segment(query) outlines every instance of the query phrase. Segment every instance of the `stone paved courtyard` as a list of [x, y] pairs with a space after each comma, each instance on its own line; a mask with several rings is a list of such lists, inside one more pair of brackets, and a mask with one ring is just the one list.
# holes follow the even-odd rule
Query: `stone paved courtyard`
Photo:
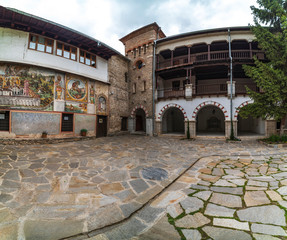
[[240, 143], [226, 143], [221, 139], [188, 141], [174, 138], [134, 136], [127, 135], [85, 141], [35, 145], [0, 145], [0, 239], [139, 239], [273, 239], [286, 239], [286, 226], [285, 209], [287, 205], [287, 150], [283, 149], [268, 148], [253, 141], [244, 141]]

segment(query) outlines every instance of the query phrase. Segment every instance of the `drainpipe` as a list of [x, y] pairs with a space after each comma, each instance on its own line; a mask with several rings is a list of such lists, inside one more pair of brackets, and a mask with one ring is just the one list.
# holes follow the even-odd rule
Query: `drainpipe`
[[230, 67], [230, 73], [229, 71], [230, 77], [230, 114], [231, 128], [230, 139], [232, 140], [236, 137], [234, 137], [233, 120], [233, 84], [232, 80], [233, 80], [232, 76], [233, 74], [232, 61], [231, 44], [230, 28], [228, 28], [228, 34], [229, 50]]
[[152, 131], [154, 137], [155, 131], [155, 100], [155, 96], [156, 80], [155, 76], [156, 64], [156, 46], [157, 40], [159, 37], [159, 35], [160, 27], [157, 32], [156, 40], [154, 40], [153, 49], [153, 67], [152, 72], [153, 70], [152, 77]]

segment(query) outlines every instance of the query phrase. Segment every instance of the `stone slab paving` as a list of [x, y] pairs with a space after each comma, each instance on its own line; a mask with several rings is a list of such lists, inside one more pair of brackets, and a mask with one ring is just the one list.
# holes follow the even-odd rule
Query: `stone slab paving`
[[[286, 231], [285, 208], [287, 204], [287, 162], [286, 158], [287, 150], [268, 148], [255, 142], [229, 143], [220, 140], [210, 141], [199, 140], [195, 141], [186, 141], [174, 138], [135, 136], [119, 136], [84, 141], [29, 145], [0, 145], [0, 239], [95, 239], [228, 239], [228, 236], [236, 236], [236, 239], [262, 239], [269, 237], [284, 239]], [[270, 229], [271, 233], [266, 233], [266, 229]]]

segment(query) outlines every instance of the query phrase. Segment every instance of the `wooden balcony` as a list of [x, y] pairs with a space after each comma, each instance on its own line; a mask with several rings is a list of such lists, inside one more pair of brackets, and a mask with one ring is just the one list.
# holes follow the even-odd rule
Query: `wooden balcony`
[[162, 99], [175, 98], [185, 97], [185, 89], [183, 88], [171, 89], [173, 88], [167, 88], [169, 89], [164, 89], [158, 90], [158, 99]]
[[[227, 83], [224, 83], [220, 82], [222, 83], [210, 84], [203, 84], [201, 83], [193, 87], [193, 96], [214, 95], [226, 95], [227, 97]], [[175, 89], [169, 88], [163, 89], [159, 89], [157, 93], [158, 93], [158, 99], [160, 100], [174, 98], [185, 98], [185, 88], [179, 88]], [[259, 92], [259, 88], [257, 87], [255, 83], [251, 82], [251, 80], [244, 80], [247, 82], [241, 82], [237, 83], [235, 78], [236, 85], [235, 83], [235, 95], [247, 94], [246, 87], [246, 86], [250, 88], [250, 89], [254, 91]], [[239, 80], [241, 79], [236, 79]]]
[[204, 95], [217, 94], [215, 95], [227, 94], [227, 85], [226, 83], [223, 83], [219, 84], [198, 84], [196, 87], [195, 95]]
[[[218, 51], [214, 52], [202, 52], [204, 53], [191, 54], [190, 56], [186, 55], [172, 58], [173, 59], [159, 60], [157, 63], [157, 70], [184, 65], [209, 61], [228, 60], [229, 58], [229, 51]], [[259, 60], [260, 59], [264, 59], [264, 52], [260, 50], [233, 50], [232, 53], [232, 58], [235, 60], [246, 59], [250, 59], [250, 60], [254, 57], [252, 56], [257, 56]]]

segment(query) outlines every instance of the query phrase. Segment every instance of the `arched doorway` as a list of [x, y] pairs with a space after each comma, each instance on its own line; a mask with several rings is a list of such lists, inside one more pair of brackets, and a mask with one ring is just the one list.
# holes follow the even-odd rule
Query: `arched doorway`
[[238, 136], [258, 135], [264, 135], [265, 133], [265, 121], [264, 121], [260, 118], [254, 118], [250, 116], [246, 119], [244, 119], [239, 115], [238, 114], [237, 120], [238, 120], [237, 124], [237, 128]]
[[138, 108], [135, 113], [135, 117], [136, 125], [135, 130], [138, 131], [144, 131], [145, 133], [146, 129], [146, 115], [144, 110], [140, 108]]
[[225, 131], [225, 117], [221, 109], [215, 106], [206, 106], [199, 110], [197, 114], [196, 121], [196, 129], [197, 135], [224, 135]]
[[184, 115], [181, 110], [175, 107], [172, 107], [165, 111], [165, 112], [162, 119], [162, 133], [178, 133], [183, 134], [185, 129], [184, 128]]

